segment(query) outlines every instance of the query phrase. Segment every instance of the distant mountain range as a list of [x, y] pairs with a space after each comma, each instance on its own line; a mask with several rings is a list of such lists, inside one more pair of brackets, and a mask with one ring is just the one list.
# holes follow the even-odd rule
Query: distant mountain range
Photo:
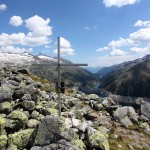
[[[143, 97], [150, 97], [150, 55], [146, 55], [145, 57], [137, 59], [133, 61], [124, 62], [124, 63], [106, 68], [107, 72], [105, 75], [106, 76], [102, 76], [101, 81], [101, 87], [115, 94], [124, 95], [124, 96]], [[103, 72], [101, 71], [105, 70], [104, 68], [97, 73], [101, 76]]]
[[[52, 66], [54, 63], [56, 66], [57, 60], [57, 58], [44, 55], [45, 54], [40, 54], [36, 56], [34, 56], [28, 53], [17, 54], [11, 53], [0, 53], [0, 67], [11, 66], [11, 67], [24, 68], [22, 67], [28, 68], [29, 71], [35, 75], [44, 79], [48, 79], [50, 81], [54, 83], [57, 81], [57, 67]], [[62, 81], [64, 81], [67, 86], [71, 87], [73, 86], [78, 88], [79, 87], [91, 87], [97, 80], [95, 76], [93, 76], [93, 74], [86, 70], [80, 67], [74, 67], [68, 66], [70, 67], [62, 67]], [[61, 59], [61, 63], [64, 64], [71, 64], [71, 62], [62, 58]]]

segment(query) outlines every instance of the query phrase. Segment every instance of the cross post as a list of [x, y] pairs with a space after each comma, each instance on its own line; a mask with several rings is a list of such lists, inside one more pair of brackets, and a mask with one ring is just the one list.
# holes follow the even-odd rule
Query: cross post
[[57, 63], [58, 67], [58, 91], [57, 89], [58, 93], [58, 102], [59, 112], [59, 116], [61, 116], [61, 66], [86, 66], [89, 64], [61, 64], [60, 61], [60, 37], [58, 37], [57, 42], [57, 49], [58, 61], [58, 65]]

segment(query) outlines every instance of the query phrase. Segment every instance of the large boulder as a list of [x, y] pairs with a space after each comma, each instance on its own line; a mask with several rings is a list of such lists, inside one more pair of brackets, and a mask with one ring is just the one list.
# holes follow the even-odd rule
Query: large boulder
[[41, 145], [39, 146], [47, 145], [52, 143], [56, 143], [58, 140], [65, 139], [68, 141], [72, 141], [73, 140], [78, 139], [78, 135], [73, 131], [75, 130], [69, 129], [67, 128], [65, 123], [63, 122], [65, 122], [65, 118], [56, 116], [52, 116], [52, 115], [50, 116], [46, 116], [39, 125], [36, 129], [35, 142], [34, 140], [35, 145]]
[[30, 147], [32, 143], [32, 139], [33, 129], [24, 129], [26, 130], [22, 130], [13, 134], [10, 134], [8, 138], [8, 146], [12, 145], [16, 145], [18, 149], [21, 149]]
[[98, 149], [105, 150], [109, 150], [109, 144], [108, 139], [106, 135], [103, 135], [105, 134], [97, 130], [90, 127], [88, 127], [87, 129], [87, 133], [86, 137], [87, 135], [87, 140], [90, 148], [91, 150]]
[[113, 113], [115, 120], [116, 120], [122, 124], [126, 127], [128, 128], [133, 126], [133, 122], [137, 122], [136, 123], [138, 122], [138, 117], [136, 113], [135, 112], [134, 108], [133, 107], [129, 107], [125, 106], [126, 107], [121, 107], [115, 110], [117, 111], [114, 111], [114, 115]]

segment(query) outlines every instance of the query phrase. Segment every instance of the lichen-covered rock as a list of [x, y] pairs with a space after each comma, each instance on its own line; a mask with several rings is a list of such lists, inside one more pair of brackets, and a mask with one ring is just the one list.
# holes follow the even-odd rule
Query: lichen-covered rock
[[0, 150], [6, 150], [7, 142], [7, 136], [5, 135], [0, 135]]
[[12, 119], [6, 118], [6, 127], [11, 129], [18, 130], [22, 128], [23, 127], [23, 123], [16, 119]]
[[54, 108], [44, 108], [43, 107], [42, 112], [45, 116], [48, 115], [54, 114], [58, 114], [58, 110]]
[[67, 128], [64, 122], [65, 122], [65, 118], [56, 116], [52, 116], [52, 115], [50, 116], [46, 116], [42, 121], [40, 125], [36, 128], [37, 132], [35, 139], [35, 145], [42, 145], [40, 146], [44, 145], [54, 143], [61, 139], [66, 139], [68, 141], [72, 141], [74, 138], [74, 140], [79, 138], [77, 134], [73, 131], [75, 130], [69, 129]]
[[100, 103], [93, 103], [93, 109], [96, 109], [94, 110], [99, 111], [103, 109], [103, 105]]
[[12, 98], [14, 91], [8, 86], [2, 86], [4, 87], [0, 87], [0, 102], [9, 101], [13, 100], [12, 99]]
[[82, 140], [78, 139], [74, 139], [76, 140], [72, 140], [71, 143], [76, 146], [78, 146], [76, 147], [80, 149], [78, 150], [86, 150], [86, 147]]
[[30, 146], [31, 142], [31, 136], [33, 132], [33, 129], [25, 129], [27, 130], [23, 130], [10, 135], [9, 135], [8, 139], [8, 143], [9, 147], [11, 145], [16, 145], [18, 149], [28, 148], [26, 147]]
[[132, 126], [133, 125], [132, 120], [134, 122], [138, 122], [138, 117], [136, 113], [135, 112], [134, 108], [132, 107], [125, 107], [127, 106], [116, 109], [116, 111], [114, 111], [114, 118], [126, 127], [128, 128]]
[[86, 150], [84, 143], [80, 140], [75, 140], [74, 142], [70, 142], [64, 139], [57, 141], [57, 143], [53, 143], [42, 147], [40, 146], [34, 146], [29, 150], [54, 150], [58, 149], [58, 144], [59, 146], [59, 150]]
[[33, 101], [25, 100], [22, 102], [22, 106], [27, 110], [30, 111], [35, 109], [35, 102]]
[[6, 124], [6, 118], [0, 117], [0, 131], [5, 128]]
[[14, 110], [14, 111], [10, 113], [7, 117], [11, 119], [15, 119], [19, 121], [21, 125], [22, 124], [23, 125], [27, 123], [28, 119], [28, 117], [22, 112], [18, 110]]
[[4, 114], [10, 113], [11, 109], [11, 103], [9, 102], [2, 102], [4, 103], [0, 103], [0, 113], [6, 113]]
[[31, 117], [34, 119], [37, 119], [38, 118], [40, 113], [35, 110], [31, 113]]
[[31, 95], [27, 93], [28, 94], [24, 94], [24, 96], [20, 99], [23, 101], [28, 100], [26, 101], [31, 101], [32, 99], [31, 100]]
[[95, 129], [94, 129], [90, 127], [88, 127], [87, 130], [87, 140], [89, 143], [90, 148], [93, 149], [95, 148], [105, 150], [109, 150], [109, 143], [107, 137], [106, 139], [107, 136], [100, 132]]
[[39, 121], [34, 119], [30, 119], [28, 122], [27, 126], [30, 128], [35, 128], [40, 122]]
[[11, 145], [6, 149], [9, 150], [18, 150], [16, 145]]

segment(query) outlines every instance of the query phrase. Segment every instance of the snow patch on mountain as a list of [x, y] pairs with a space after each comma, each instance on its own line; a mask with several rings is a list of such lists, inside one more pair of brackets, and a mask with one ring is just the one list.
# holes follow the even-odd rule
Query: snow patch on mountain
[[20, 54], [14, 53], [0, 53], [0, 58], [1, 66], [9, 65], [12, 66], [18, 66], [27, 65], [31, 64], [34, 60], [34, 57], [32, 55], [25, 53]]

